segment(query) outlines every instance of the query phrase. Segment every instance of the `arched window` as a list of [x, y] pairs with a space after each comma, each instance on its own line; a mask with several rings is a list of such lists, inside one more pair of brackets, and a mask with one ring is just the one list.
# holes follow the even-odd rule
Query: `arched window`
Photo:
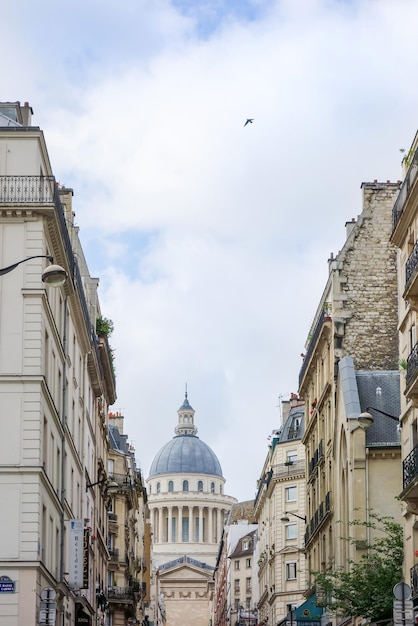
[[161, 491], [161, 486], [160, 482], [157, 482], [157, 486], [156, 487], [157, 493], [160, 493]]
[[189, 484], [188, 480], [184, 480], [183, 483], [183, 491], [188, 492], [189, 490]]
[[204, 481], [200, 480], [198, 482], [198, 490], [199, 492], [203, 492], [203, 482]]
[[168, 483], [168, 492], [172, 493], [174, 490], [174, 485], [172, 480], [171, 479]]
[[223, 486], [221, 483], [220, 488], [220, 493], [222, 496], [223, 492]]
[[213, 482], [211, 482], [211, 493], [215, 493], [215, 483]]

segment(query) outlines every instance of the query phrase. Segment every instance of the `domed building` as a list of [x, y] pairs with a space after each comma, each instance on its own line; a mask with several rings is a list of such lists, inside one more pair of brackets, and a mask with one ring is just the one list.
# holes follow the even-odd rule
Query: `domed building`
[[188, 400], [186, 391], [184, 402], [178, 410], [178, 421], [173, 438], [160, 449], [153, 460], [147, 482], [148, 502], [153, 539], [152, 543], [153, 563], [155, 570], [154, 606], [149, 618], [157, 623], [165, 622], [166, 626], [176, 626], [180, 623], [185, 626], [207, 626], [210, 618], [210, 612], [207, 583], [212, 577], [225, 519], [236, 499], [224, 494], [225, 479], [217, 456], [206, 443], [199, 439], [194, 421], [195, 412]]

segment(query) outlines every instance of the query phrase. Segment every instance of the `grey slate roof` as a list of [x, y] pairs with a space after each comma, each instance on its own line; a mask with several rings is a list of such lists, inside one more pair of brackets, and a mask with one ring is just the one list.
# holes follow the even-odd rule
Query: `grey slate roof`
[[360, 413], [368, 410], [374, 419], [374, 423], [366, 430], [366, 446], [371, 447], [400, 447], [400, 441], [399, 422], [379, 412], [379, 410], [396, 417], [400, 415], [400, 375], [399, 371], [384, 370], [356, 371], [352, 357], [346, 356], [339, 361], [339, 374], [345, 413], [348, 419], [357, 419]]
[[159, 450], [152, 463], [149, 475], [150, 478], [154, 476], [165, 474], [208, 474], [223, 477], [221, 466], [218, 459], [215, 454], [207, 444], [201, 441], [196, 435], [182, 434], [176, 436]]

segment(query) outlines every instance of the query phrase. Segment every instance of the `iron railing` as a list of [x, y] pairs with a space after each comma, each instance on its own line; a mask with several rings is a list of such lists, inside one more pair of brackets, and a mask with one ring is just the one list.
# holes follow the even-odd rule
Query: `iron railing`
[[311, 476], [314, 471], [324, 457], [323, 444], [323, 440], [320, 440], [318, 447], [315, 451], [313, 457], [310, 459], [308, 468], [309, 476]]
[[328, 492], [325, 497], [325, 500], [321, 502], [318, 508], [315, 512], [313, 516], [307, 525], [305, 536], [305, 547], [312, 538], [323, 521], [331, 511], [331, 492]]
[[418, 241], [417, 241], [406, 263], [405, 268], [405, 288], [407, 288], [410, 281], [415, 272], [418, 265]]
[[416, 151], [412, 159], [411, 163], [399, 192], [398, 196], [392, 211], [392, 219], [393, 231], [396, 227], [404, 210], [405, 205], [418, 173], [418, 151]]
[[413, 348], [410, 354], [407, 359], [406, 378], [406, 388], [408, 388], [413, 380], [416, 376], [418, 369], [418, 341]]
[[403, 488], [404, 490], [417, 478], [418, 474], [418, 443], [407, 456], [404, 460], [402, 465], [403, 469]]
[[301, 384], [305, 374], [311, 357], [317, 342], [322, 329], [323, 324], [326, 316], [323, 310], [320, 315], [313, 331], [309, 345], [307, 349], [299, 375], [299, 388]]

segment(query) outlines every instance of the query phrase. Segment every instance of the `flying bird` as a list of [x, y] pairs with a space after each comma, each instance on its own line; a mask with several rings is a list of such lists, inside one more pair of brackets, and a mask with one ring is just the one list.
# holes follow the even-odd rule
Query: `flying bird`
[[253, 119], [249, 118], [248, 118], [245, 123], [244, 126], [244, 127], [249, 123], [253, 123]]

